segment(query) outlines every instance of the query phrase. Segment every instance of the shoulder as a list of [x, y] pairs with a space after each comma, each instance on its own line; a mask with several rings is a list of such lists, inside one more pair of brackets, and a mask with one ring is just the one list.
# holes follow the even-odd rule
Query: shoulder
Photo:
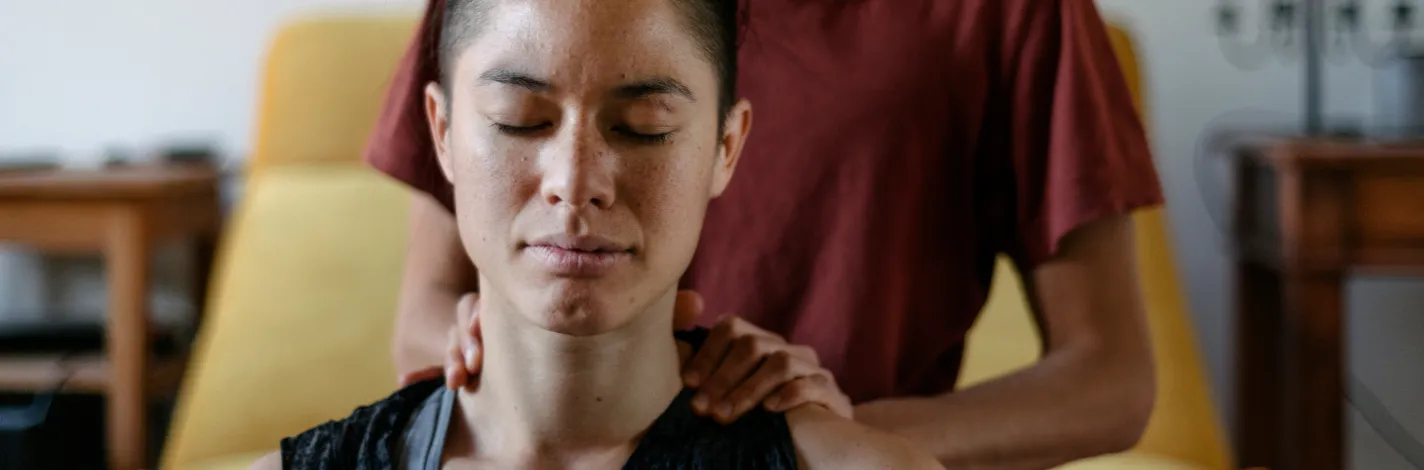
[[902, 469], [915, 470], [944, 469], [940, 463], [907, 440], [889, 433], [877, 430], [843, 418], [819, 406], [808, 405], [791, 410], [786, 414], [787, 420], [802, 468], [813, 470], [834, 469]]
[[249, 468], [249, 470], [282, 470], [283, 466], [280, 452], [272, 452], [265, 455], [253, 463]]
[[299, 434], [282, 440], [278, 464], [279, 469], [284, 464], [296, 468], [331, 469], [351, 467], [377, 455], [385, 456], [378, 449], [388, 448], [393, 441], [392, 436], [400, 436], [406, 422], [425, 400], [444, 388], [440, 379], [425, 381], [410, 385], [375, 403], [357, 408], [347, 417], [318, 425]]

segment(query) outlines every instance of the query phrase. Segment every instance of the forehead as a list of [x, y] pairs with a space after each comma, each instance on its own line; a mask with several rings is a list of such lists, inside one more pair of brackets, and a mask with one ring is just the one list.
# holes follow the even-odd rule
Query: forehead
[[561, 84], [587, 84], [634, 80], [651, 76], [671, 76], [695, 88], [715, 86], [715, 70], [700, 52], [690, 27], [672, 0], [491, 0], [490, 7], [481, 22], [481, 30], [457, 55], [457, 78], [462, 76], [467, 80], [493, 68], [517, 70], [544, 77]]

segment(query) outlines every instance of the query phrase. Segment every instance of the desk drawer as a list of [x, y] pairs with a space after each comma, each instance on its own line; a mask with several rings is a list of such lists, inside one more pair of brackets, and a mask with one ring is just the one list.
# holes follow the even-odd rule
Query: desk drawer
[[1389, 245], [1417, 245], [1424, 237], [1424, 173], [1400, 175], [1362, 174], [1357, 177], [1354, 186], [1354, 205], [1357, 243], [1366, 246], [1378, 244]]

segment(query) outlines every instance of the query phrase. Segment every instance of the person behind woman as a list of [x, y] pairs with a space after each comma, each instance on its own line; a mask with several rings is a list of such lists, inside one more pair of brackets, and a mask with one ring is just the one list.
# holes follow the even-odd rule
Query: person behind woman
[[[720, 0], [450, 0], [442, 44], [442, 82], [428, 85], [426, 106], [442, 172], [453, 184], [459, 236], [479, 271], [487, 385], [475, 391], [451, 391], [435, 379], [412, 384], [377, 403], [283, 441], [280, 450], [254, 465], [258, 468], [722, 468], [753, 469], [826, 468], [937, 468], [938, 463], [902, 439], [864, 427], [813, 404], [781, 414], [760, 410], [726, 426], [693, 414], [680, 374], [681, 361], [672, 326], [678, 280], [693, 258], [708, 201], [726, 189], [751, 124], [751, 104], [736, 100], [729, 68], [735, 63], [735, 2]], [[700, 331], [678, 336], [695, 345]]]
[[[713, 333], [685, 367], [685, 384], [699, 388], [698, 410], [730, 420], [757, 406], [779, 410], [789, 400], [818, 400], [861, 423], [907, 437], [951, 468], [1042, 469], [1132, 447], [1143, 433], [1154, 406], [1155, 374], [1144, 304], [1137, 281], [1131, 212], [1163, 202], [1146, 135], [1095, 0], [745, 0], [737, 91], [756, 105], [756, 131], [745, 145], [738, 177], [708, 208], [699, 247], [682, 283], [707, 301], [681, 303]], [[455, 300], [476, 292], [478, 265], [464, 258], [456, 232], [450, 184], [442, 177], [422, 109], [423, 84], [436, 78], [439, 61], [428, 41], [415, 41], [398, 68], [365, 157], [373, 166], [414, 188], [406, 272], [394, 328], [393, 359], [404, 380], [446, 374], [452, 386], [488, 386], [479, 375], [479, 334]], [[1030, 366], [968, 388], [957, 383], [968, 337], [997, 277], [1016, 273], [996, 268], [999, 257], [1011, 258], [1042, 340], [1042, 356]], [[417, 37], [438, 36], [443, 0], [431, 0]], [[816, 371], [784, 385], [761, 380], [779, 370]]]

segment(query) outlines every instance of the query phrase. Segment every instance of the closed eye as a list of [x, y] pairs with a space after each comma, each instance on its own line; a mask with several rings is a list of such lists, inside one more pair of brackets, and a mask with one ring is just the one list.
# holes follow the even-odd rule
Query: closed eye
[[624, 136], [636, 142], [649, 145], [660, 144], [668, 142], [673, 132], [668, 132], [657, 134], [646, 134], [636, 132], [626, 127], [620, 126], [613, 128], [615, 132]]
[[492, 123], [491, 126], [496, 130], [501, 133], [513, 136], [524, 136], [533, 135], [552, 126], [552, 123], [545, 122], [534, 126], [520, 126], [508, 125], [500, 123]]

